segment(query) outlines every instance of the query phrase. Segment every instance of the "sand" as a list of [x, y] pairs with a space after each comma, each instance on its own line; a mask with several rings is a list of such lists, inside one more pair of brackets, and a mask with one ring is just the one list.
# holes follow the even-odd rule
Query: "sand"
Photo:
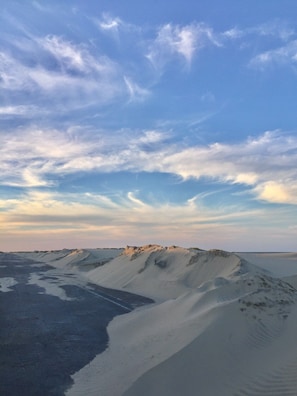
[[111, 260], [119, 255], [124, 249], [116, 249], [108, 248], [106, 249], [65, 249], [61, 250], [45, 251], [23, 252], [13, 253], [23, 257], [45, 263], [50, 264], [58, 268], [71, 270], [88, 271], [97, 267], [105, 264]]
[[8, 277], [2, 277], [4, 278], [0, 278], [0, 292], [7, 292], [14, 291], [10, 288], [12, 287], [18, 283], [14, 278]]
[[[128, 314], [117, 317], [109, 324], [108, 331], [110, 339], [109, 348], [72, 376], [75, 384], [66, 392], [67, 396], [140, 396], [164, 396], [263, 395], [276, 396], [297, 395], [297, 346], [296, 342], [297, 326], [297, 290], [293, 287], [297, 278], [297, 255], [293, 253], [243, 253], [237, 254], [216, 250], [206, 251], [174, 247], [166, 248], [156, 245], [140, 247], [129, 247], [106, 264], [82, 273], [86, 278], [101, 285], [139, 293], [155, 299], [156, 303], [138, 309]], [[79, 270], [79, 260], [74, 267]]]

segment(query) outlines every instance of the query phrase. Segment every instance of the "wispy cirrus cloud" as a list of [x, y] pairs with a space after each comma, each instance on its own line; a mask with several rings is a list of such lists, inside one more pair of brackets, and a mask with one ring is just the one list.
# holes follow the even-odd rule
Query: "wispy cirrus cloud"
[[118, 17], [114, 17], [107, 13], [103, 13], [101, 18], [99, 20], [98, 18], [94, 20], [98, 28], [104, 31], [118, 32], [119, 28], [127, 25]]
[[135, 82], [126, 76], [124, 76], [124, 81], [126, 85], [130, 96], [130, 100], [133, 101], [142, 101], [146, 99], [147, 97], [151, 95], [151, 92], [147, 89], [143, 88], [140, 86]]
[[263, 36], [272, 36], [280, 39], [284, 41], [288, 41], [291, 37], [295, 35], [296, 33], [295, 29], [286, 22], [278, 19], [276, 19], [259, 25], [249, 29], [251, 31]]
[[46, 174], [54, 171], [59, 164], [69, 161], [77, 156], [88, 153], [90, 143], [84, 143], [83, 139], [77, 140], [78, 131], [71, 128], [63, 133], [53, 129], [47, 130], [31, 127], [28, 129], [15, 131], [14, 133], [1, 133], [0, 164], [2, 171], [0, 178], [0, 183], [3, 185], [26, 187], [32, 187], [49, 185], [53, 185], [53, 180], [48, 180]]
[[217, 39], [212, 28], [202, 23], [194, 23], [182, 26], [170, 24], [167, 24], [163, 26], [158, 30], [156, 39], [151, 44], [147, 57], [155, 67], [162, 68], [166, 63], [171, 61], [175, 57], [179, 57], [184, 60], [188, 66], [191, 64], [194, 54], [200, 50], [208, 44], [219, 46], [221, 46]]
[[31, 35], [23, 46], [16, 45], [13, 52], [4, 50], [0, 53], [0, 87], [7, 100], [12, 96], [14, 100], [14, 106], [9, 107], [17, 109], [15, 102], [18, 96], [20, 103], [18, 110], [25, 109], [26, 102], [33, 94], [38, 95], [40, 102], [46, 103], [50, 102], [51, 108], [69, 106], [73, 108], [95, 104], [101, 106], [119, 101], [144, 99], [150, 92], [135, 82], [133, 76], [128, 78], [122, 66], [105, 55], [98, 54], [94, 55], [86, 45], [73, 43], [59, 36], [54, 35], [42, 37], [35, 37]]
[[265, 51], [259, 54], [252, 58], [250, 62], [250, 66], [257, 68], [264, 68], [270, 65], [297, 65], [297, 40], [293, 40], [283, 46], [271, 50]]
[[296, 194], [297, 190], [297, 138], [292, 135], [286, 135], [279, 131], [267, 132], [260, 136], [235, 144], [214, 143], [209, 145], [188, 147], [183, 144], [167, 142], [168, 135], [157, 131], [145, 131], [133, 135], [130, 131], [130, 138], [120, 133], [108, 138], [105, 134], [96, 134], [79, 129], [66, 131], [55, 131], [31, 130], [23, 131], [12, 138], [8, 134], [0, 148], [1, 184], [31, 187], [51, 185], [59, 182], [59, 178], [78, 172], [87, 172], [108, 173], [121, 171], [134, 172], [145, 172], [168, 173], [176, 175], [185, 180], [192, 178], [197, 179], [205, 178], [227, 184], [240, 184], [246, 186], [251, 194], [256, 198], [267, 202], [297, 204]]
[[245, 37], [252, 36], [272, 37], [281, 40], [285, 42], [289, 41], [296, 33], [295, 29], [286, 22], [286, 21], [275, 19], [258, 25], [242, 28], [235, 26], [219, 34], [221, 38], [234, 39], [240, 39]]
[[[96, 59], [86, 50], [81, 50], [58, 37], [54, 36], [36, 40], [39, 46], [31, 56], [33, 60], [29, 66], [27, 59], [23, 62], [16, 57], [4, 52], [0, 53], [0, 65], [1, 77], [0, 84], [3, 89], [32, 91], [41, 90], [47, 93], [54, 92], [58, 90], [69, 89], [72, 95], [75, 90], [83, 92], [94, 92], [99, 93], [103, 86], [106, 90], [105, 94], [108, 100], [112, 92], [114, 94], [121, 90], [115, 86], [120, 80], [119, 72], [116, 64], [106, 57], [103, 56]], [[51, 56], [56, 63], [50, 62], [46, 56]], [[37, 63], [36, 60], [39, 55], [41, 59]], [[41, 48], [46, 52], [40, 52]]]
[[91, 72], [93, 70], [103, 70], [106, 66], [101, 63], [97, 60], [89, 53], [87, 49], [82, 47], [83, 46], [76, 45], [68, 41], [64, 40], [60, 37], [53, 35], [40, 39], [36, 39], [39, 45], [54, 56], [60, 66], [61, 69], [67, 71], [73, 71], [85, 73]]
[[38, 106], [28, 105], [18, 105], [16, 106], [4, 106], [0, 107], [0, 117], [11, 116], [28, 116], [33, 114], [37, 112], [38, 113], [39, 111], [37, 107]]
[[[240, 48], [242, 49], [253, 48], [254, 44], [253, 43], [255, 37], [258, 37], [257, 42], [261, 39], [261, 45], [264, 49], [256, 55], [253, 54], [247, 66], [257, 69], [261, 69], [264, 70], [267, 66], [276, 65], [293, 65], [296, 63], [297, 55], [297, 49], [296, 30], [285, 21], [276, 19], [259, 25], [245, 28], [241, 28], [237, 26], [231, 28], [220, 34], [220, 39], [224, 42], [232, 40], [240, 43]], [[258, 53], [258, 48], [253, 51]]]
[[133, 38], [137, 41], [142, 40], [145, 29], [142, 26], [131, 23], [130, 22], [112, 14], [107, 12], [103, 12], [100, 17], [93, 18], [91, 19], [95, 25], [99, 30], [105, 34], [109, 34], [110, 35], [117, 40], [119, 40], [126, 37], [127, 38], [126, 34], [131, 34]]
[[200, 51], [207, 46], [224, 47], [228, 45], [228, 41], [235, 40], [244, 41], [246, 47], [250, 37], [255, 36], [269, 37], [286, 42], [292, 39], [296, 33], [294, 29], [284, 21], [278, 20], [274, 20], [259, 25], [245, 28], [241, 28], [236, 26], [222, 32], [216, 31], [213, 27], [201, 22], [196, 22], [186, 25], [180, 25], [168, 24], [161, 26], [157, 32], [155, 40], [151, 42], [147, 57], [157, 69], [162, 69], [168, 63], [174, 59], [179, 58], [183, 60], [187, 66], [191, 65], [194, 56]]
[[297, 204], [296, 194], [297, 188], [297, 174], [296, 170], [297, 160], [297, 140], [295, 136], [284, 135], [278, 131], [268, 132], [256, 138], [251, 138], [244, 142], [230, 145], [214, 143], [206, 147], [194, 147], [185, 149], [167, 156], [161, 166], [185, 178], [197, 178], [206, 177], [220, 180], [225, 183], [240, 183], [251, 187], [251, 191], [257, 198], [269, 202], [273, 202]]

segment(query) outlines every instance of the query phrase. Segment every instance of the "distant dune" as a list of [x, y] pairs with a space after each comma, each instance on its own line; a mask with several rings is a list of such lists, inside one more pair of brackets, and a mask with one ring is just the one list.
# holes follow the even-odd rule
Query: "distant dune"
[[105, 264], [111, 260], [119, 255], [124, 249], [101, 248], [103, 249], [68, 249], [48, 251], [21, 252], [16, 253], [22, 256], [28, 258], [38, 261], [47, 263], [59, 268], [70, 269], [75, 269], [81, 271], [87, 271], [93, 269], [97, 267]]
[[200, 396], [263, 395], [276, 396], [297, 395], [297, 346], [296, 342], [297, 326], [297, 292], [295, 288], [297, 276], [297, 253], [246, 253], [236, 254], [218, 250], [205, 251], [197, 249], [187, 249], [173, 246], [166, 248], [156, 245], [148, 245], [141, 247], [128, 247], [124, 249], [99, 249], [25, 253], [29, 257], [61, 267], [79, 270], [91, 281], [107, 287], [116, 288], [138, 293], [153, 298], [155, 303], [114, 319], [108, 327], [110, 342], [109, 348], [73, 376], [74, 384], [66, 396], [123, 396]]

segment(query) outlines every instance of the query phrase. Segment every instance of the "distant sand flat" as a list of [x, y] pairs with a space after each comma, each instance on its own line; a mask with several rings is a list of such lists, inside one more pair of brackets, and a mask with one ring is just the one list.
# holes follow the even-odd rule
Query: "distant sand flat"
[[[217, 250], [207, 251], [174, 247], [164, 248], [156, 244], [140, 247], [127, 247], [105, 263], [83, 273], [90, 281], [106, 286], [139, 293], [154, 299], [156, 303], [136, 310], [131, 313], [115, 318], [109, 325], [110, 346], [103, 354], [99, 355], [89, 364], [73, 375], [74, 385], [67, 391], [67, 396], [82, 395], [95, 396], [190, 396], [197, 395], [276, 396], [297, 395], [297, 292], [294, 287], [297, 277], [297, 253], [243, 253], [235, 254]], [[77, 253], [73, 251], [53, 261], [57, 265], [69, 265], [68, 254], [72, 254], [71, 267], [80, 269], [80, 256], [87, 257], [90, 252]], [[88, 259], [84, 258], [82, 263], [86, 268]]]

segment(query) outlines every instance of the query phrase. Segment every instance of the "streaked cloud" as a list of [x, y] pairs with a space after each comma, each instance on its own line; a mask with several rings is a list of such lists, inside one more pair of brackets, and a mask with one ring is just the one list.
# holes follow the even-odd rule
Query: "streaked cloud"
[[39, 111], [37, 107], [38, 106], [26, 105], [18, 105], [16, 106], [4, 106], [0, 107], [0, 117], [11, 116], [28, 116], [33, 114], [37, 112], [38, 113]]
[[152, 43], [147, 57], [155, 67], [160, 68], [177, 56], [184, 60], [187, 65], [190, 66], [194, 55], [200, 50], [208, 44], [219, 46], [220, 45], [214, 34], [213, 29], [205, 24], [194, 23], [189, 25], [179, 26], [180, 25], [167, 24], [163, 26], [158, 30], [156, 39]]
[[95, 103], [102, 105], [121, 99], [142, 94], [146, 91], [131, 80], [131, 87], [127, 87], [121, 67], [105, 55], [93, 55], [85, 45], [74, 44], [58, 36], [51, 36], [31, 38], [30, 45], [23, 47], [21, 60], [18, 54], [12, 55], [5, 51], [0, 52], [0, 71], [1, 75], [0, 86], [10, 96], [14, 91], [19, 95], [20, 99], [25, 98], [25, 94], [30, 95], [34, 93], [42, 97], [43, 101], [50, 102], [52, 108], [61, 104], [75, 107]]
[[294, 40], [281, 47], [263, 52], [255, 56], [250, 62], [250, 66], [254, 67], [261, 68], [271, 65], [296, 65], [297, 61], [297, 40]]
[[95, 19], [96, 25], [101, 29], [105, 31], [114, 31], [118, 32], [119, 27], [124, 25], [123, 21], [118, 17], [114, 17], [107, 13], [103, 13], [101, 19]]
[[246, 33], [245, 31], [240, 29], [237, 27], [232, 27], [232, 28], [227, 30], [222, 33], [222, 37], [229, 39], [238, 39], [243, 37]]
[[141, 101], [145, 99], [150, 95], [150, 91], [147, 89], [141, 87], [135, 82], [131, 79], [126, 76], [124, 76], [124, 81], [126, 85], [130, 96], [130, 100], [133, 101]]
[[103, 65], [99, 64], [89, 53], [87, 50], [73, 44], [64, 40], [60, 37], [54, 35], [52, 36], [47, 36], [44, 38], [38, 40], [39, 44], [46, 50], [50, 52], [56, 59], [60, 65], [61, 69], [66, 71], [71, 70], [85, 73], [89, 72], [93, 70], [103, 69]]
[[291, 191], [297, 187], [297, 175], [296, 171], [297, 159], [297, 140], [295, 136], [291, 136], [285, 135], [278, 131], [274, 132], [267, 132], [263, 135], [256, 138], [251, 138], [244, 142], [230, 145], [214, 143], [206, 147], [196, 147], [190, 148], [168, 155], [162, 163], [162, 168], [179, 175], [186, 179], [192, 177], [197, 178], [206, 177], [219, 180], [225, 183], [237, 183], [244, 184], [248, 186], [254, 186], [252, 190], [258, 198], [263, 199], [269, 202], [292, 203], [297, 203], [293, 194], [284, 193], [284, 186], [287, 186], [287, 191]]
[[252, 33], [256, 33], [263, 36], [272, 36], [280, 39], [284, 41], [288, 41], [291, 37], [295, 35], [296, 33], [295, 29], [291, 26], [285, 21], [279, 19], [275, 19], [251, 28], [248, 30]]
[[105, 21], [103, 21], [100, 23], [100, 27], [105, 30], [116, 29], [116, 31], [118, 27], [121, 22], [120, 20], [116, 18], [117, 19], [105, 18]]
[[108, 139], [104, 134], [92, 135], [92, 132], [74, 128], [66, 131], [48, 130], [31, 130], [23, 131], [12, 138], [8, 135], [3, 139], [3, 143], [0, 149], [0, 163], [3, 170], [1, 177], [1, 184], [31, 187], [36, 186], [50, 185], [56, 182], [57, 176], [72, 174], [76, 172], [91, 172], [106, 173], [122, 171], [135, 172], [156, 172], [171, 173], [180, 177], [185, 180], [192, 178], [198, 179], [205, 178], [229, 184], [242, 184], [250, 187], [250, 191], [259, 199], [270, 202], [289, 203], [297, 204], [293, 194], [297, 186], [297, 138], [293, 135], [286, 135], [279, 131], [267, 132], [260, 136], [235, 144], [215, 143], [205, 146], [184, 147], [186, 146], [165, 142], [169, 134], [156, 131], [146, 131], [137, 134], [127, 142], [125, 135], [118, 134]]
[[279, 19], [275, 19], [258, 25], [242, 28], [235, 26], [227, 30], [220, 34], [222, 38], [233, 39], [239, 39], [250, 36], [255, 36], [272, 37], [281, 40], [285, 42], [290, 40], [296, 33], [295, 29], [291, 26], [285, 21]]
[[49, 172], [53, 172], [58, 164], [71, 159], [82, 154], [87, 153], [90, 143], [86, 144], [82, 139], [77, 140], [78, 130], [70, 129], [62, 133], [56, 130], [44, 130], [33, 127], [27, 130], [20, 130], [13, 133], [1, 133], [0, 164], [2, 171], [0, 178], [0, 183], [5, 185], [30, 187], [37, 186], [51, 185], [54, 182], [49, 180], [44, 176]]

